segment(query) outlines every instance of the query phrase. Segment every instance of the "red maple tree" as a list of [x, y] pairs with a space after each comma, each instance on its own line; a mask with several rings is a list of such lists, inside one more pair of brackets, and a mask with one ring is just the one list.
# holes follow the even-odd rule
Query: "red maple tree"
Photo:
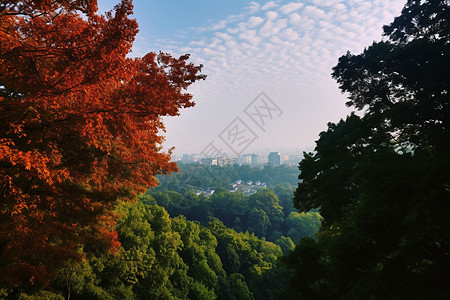
[[13, 0], [0, 3], [0, 267], [3, 281], [14, 283], [26, 281], [43, 282], [68, 258], [81, 259], [85, 250], [99, 246], [114, 250], [120, 245], [114, 231], [115, 217], [112, 211], [118, 200], [133, 200], [138, 192], [157, 183], [153, 175], [177, 170], [176, 164], [168, 162], [171, 154], [160, 151], [163, 138], [159, 133], [165, 129], [160, 117], [179, 115], [179, 109], [193, 106], [192, 96], [185, 91], [189, 85], [205, 76], [201, 74], [201, 67], [187, 62], [189, 55], [174, 58], [164, 53], [150, 53], [142, 58], [127, 58], [138, 30], [136, 21], [129, 18], [133, 8], [131, 0], [124, 0], [105, 16], [97, 15], [97, 0], [39, 0]]

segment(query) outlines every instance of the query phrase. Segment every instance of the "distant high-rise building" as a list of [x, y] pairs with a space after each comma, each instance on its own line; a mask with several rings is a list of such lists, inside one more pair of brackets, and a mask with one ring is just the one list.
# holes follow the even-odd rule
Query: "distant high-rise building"
[[252, 162], [252, 158], [251, 154], [245, 154], [240, 157], [240, 161], [242, 165], [250, 165]]
[[228, 165], [232, 165], [237, 164], [237, 158], [235, 157], [219, 157], [218, 159], [217, 157], [218, 165], [223, 166]]
[[281, 156], [280, 152], [270, 152], [270, 153], [268, 157], [268, 165], [273, 167], [280, 166], [282, 162]]
[[184, 163], [188, 163], [190, 161], [189, 156], [189, 154], [183, 154], [181, 162], [182, 161]]
[[259, 155], [255, 153], [253, 153], [251, 157], [251, 162], [252, 166], [256, 166], [260, 164], [260, 162]]
[[199, 157], [198, 154], [191, 154], [189, 157], [189, 161], [192, 162], [197, 162], [199, 161]]
[[296, 154], [297, 155], [290, 154], [292, 155], [289, 155], [287, 160], [286, 161], [283, 157], [283, 165], [292, 166], [298, 166], [298, 165], [302, 158], [300, 155]]
[[262, 165], [267, 165], [268, 161], [268, 155], [259, 155], [259, 164]]
[[217, 158], [209, 157], [205, 157], [207, 158], [202, 158], [201, 160], [201, 164], [206, 165], [218, 165], [218, 158], [216, 157]]

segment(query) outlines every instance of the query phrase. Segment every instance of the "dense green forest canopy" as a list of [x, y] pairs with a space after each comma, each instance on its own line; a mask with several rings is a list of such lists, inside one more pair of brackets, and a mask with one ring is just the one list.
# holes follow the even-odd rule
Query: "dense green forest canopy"
[[283, 285], [281, 268], [276, 261], [282, 253], [279, 245], [259, 239], [253, 234], [235, 232], [217, 220], [210, 222], [206, 227], [194, 222], [188, 221], [182, 216], [171, 218], [161, 206], [140, 204], [122, 204], [116, 210], [122, 217], [116, 226], [121, 245], [117, 254], [102, 252], [90, 251], [84, 262], [80, 264], [74, 261], [67, 261], [65, 266], [44, 290], [25, 286], [0, 290], [0, 296], [14, 299], [115, 299], [267, 299], [276, 295], [278, 287]]
[[[165, 207], [171, 216], [183, 215], [190, 220], [198, 221], [205, 226], [214, 219], [218, 219], [227, 226], [239, 232], [249, 232], [278, 244], [285, 240], [295, 244], [304, 236], [313, 237], [320, 225], [321, 217], [317, 211], [311, 211], [298, 213], [293, 206], [293, 194], [296, 186], [282, 180], [298, 183], [296, 168], [282, 166], [278, 167], [253, 168], [248, 166], [205, 166], [197, 164], [180, 165], [180, 173], [159, 177], [161, 185], [151, 189], [141, 198], [144, 203], [155, 204]], [[269, 188], [255, 187], [254, 193], [247, 195], [235, 189], [229, 190], [238, 178], [244, 182], [248, 180], [259, 181], [269, 179]], [[214, 193], [208, 197], [203, 194], [195, 193], [201, 187], [209, 187]], [[284, 247], [284, 252], [288, 253], [292, 249]]]

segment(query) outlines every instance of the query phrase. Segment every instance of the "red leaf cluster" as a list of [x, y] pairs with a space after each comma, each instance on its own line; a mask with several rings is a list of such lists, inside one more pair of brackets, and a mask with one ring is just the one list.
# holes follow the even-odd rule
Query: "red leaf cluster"
[[115, 250], [119, 245], [113, 228], [116, 218], [111, 211], [118, 200], [131, 200], [146, 188], [157, 184], [154, 175], [176, 170], [176, 165], [169, 162], [170, 154], [161, 152], [162, 137], [159, 133], [165, 129], [160, 117], [179, 115], [179, 109], [194, 105], [192, 97], [186, 90], [189, 85], [205, 76], [200, 74], [201, 67], [187, 62], [189, 55], [176, 59], [165, 53], [150, 53], [142, 58], [132, 59], [127, 57], [138, 29], [136, 21], [129, 18], [133, 9], [131, 1], [124, 0], [105, 16], [96, 15], [97, 2], [88, 0], [41, 1], [15, 0], [0, 3], [0, 266], [3, 279], [10, 282], [31, 281], [45, 281], [45, 274], [51, 274], [68, 258], [81, 259], [86, 249], [99, 246]]

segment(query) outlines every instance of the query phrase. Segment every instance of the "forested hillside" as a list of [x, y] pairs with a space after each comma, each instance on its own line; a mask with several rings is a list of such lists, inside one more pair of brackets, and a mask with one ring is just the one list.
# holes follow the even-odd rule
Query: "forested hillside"
[[[198, 164], [180, 165], [180, 172], [158, 177], [161, 184], [157, 187], [151, 189], [141, 198], [144, 203], [155, 204], [165, 207], [171, 216], [184, 215], [187, 219], [198, 221], [205, 226], [216, 217], [228, 227], [240, 232], [250, 232], [261, 238], [283, 245], [285, 254], [292, 249], [286, 245], [293, 245], [299, 242], [302, 237], [307, 236], [313, 237], [320, 225], [321, 215], [315, 211], [298, 213], [293, 206], [293, 194], [296, 187], [290, 183], [298, 183], [298, 169], [284, 166], [276, 167], [253, 168], [246, 166], [205, 166]], [[235, 180], [250, 181], [261, 181], [260, 179], [270, 179], [267, 188], [257, 186], [251, 195], [246, 195], [238, 190], [231, 189]], [[208, 197], [201, 193], [195, 193], [203, 187], [208, 187], [213, 194]]]

